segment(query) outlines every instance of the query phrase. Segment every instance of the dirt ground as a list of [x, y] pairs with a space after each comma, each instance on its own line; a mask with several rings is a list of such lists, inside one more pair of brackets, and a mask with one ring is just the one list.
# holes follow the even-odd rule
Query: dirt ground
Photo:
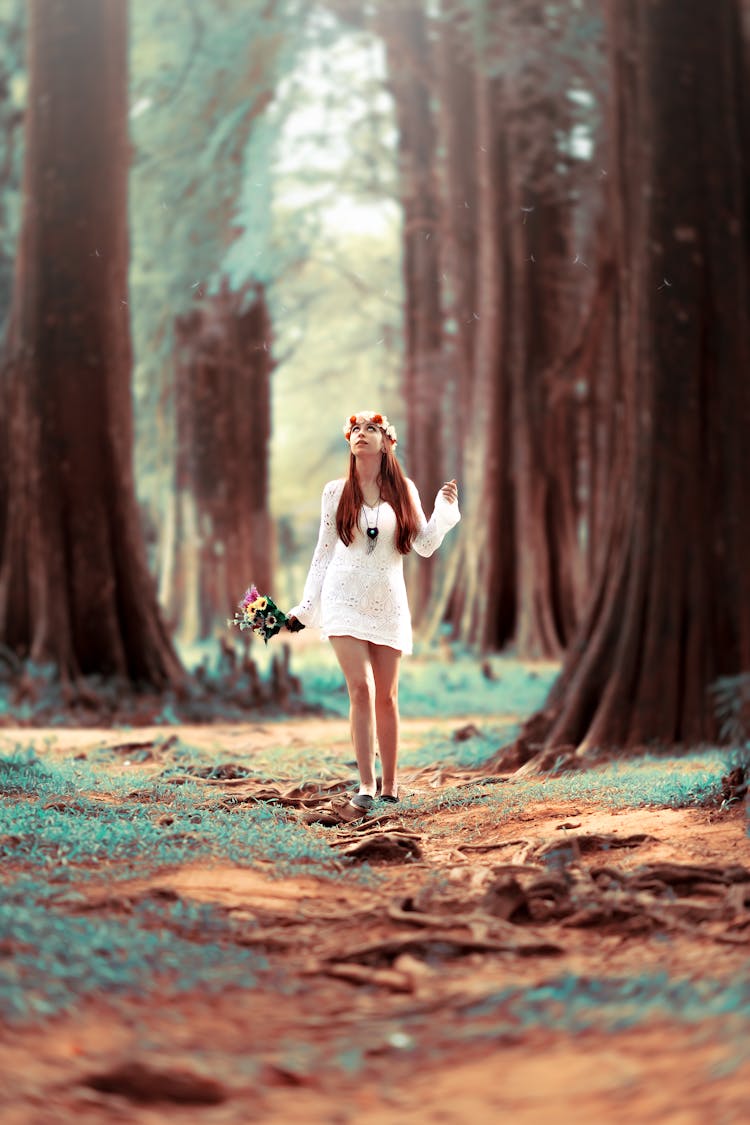
[[[271, 968], [251, 987], [206, 996], [198, 989], [165, 1003], [158, 980], [144, 978], [140, 994], [115, 1001], [99, 995], [70, 1014], [30, 1026], [0, 1029], [1, 1125], [54, 1125], [71, 1122], [240, 1122], [410, 1125], [418, 1122], [607, 1125], [717, 1125], [750, 1121], [750, 1056], [747, 1007], [699, 1006], [672, 1012], [666, 999], [643, 1010], [645, 979], [694, 989], [746, 977], [750, 936], [750, 843], [744, 809], [604, 809], [592, 800], [537, 802], [499, 823], [493, 804], [435, 807], [426, 823], [418, 801], [472, 780], [471, 772], [421, 769], [402, 773], [403, 793], [418, 799], [407, 807], [379, 805], [366, 822], [342, 819], [343, 789], [329, 776], [328, 791], [279, 787], [294, 814], [312, 820], [330, 815], [330, 842], [340, 855], [361, 853], [379, 873], [374, 880], [314, 878], [305, 872], [279, 880], [269, 864], [191, 863], [127, 879], [120, 870], [102, 870], [76, 887], [91, 911], [124, 909], [145, 897], [212, 904], [232, 918], [237, 941], [263, 952]], [[281, 724], [169, 729], [191, 744], [247, 764], [266, 748], [283, 743], [313, 761], [321, 746], [350, 756], [346, 721], [297, 719]], [[122, 732], [56, 730], [33, 732], [40, 756], [63, 760], [97, 746], [124, 742]], [[621, 1018], [602, 1022], [597, 995], [618, 992]], [[404, 725], [404, 744], [418, 740], [428, 723], [410, 719]], [[226, 780], [222, 791], [249, 795], [252, 783]], [[525, 991], [540, 998], [532, 1015], [515, 998]], [[165, 731], [140, 730], [128, 736], [145, 743]], [[14, 732], [4, 730], [0, 752], [13, 744]], [[575, 1005], [585, 985], [592, 1003]]]

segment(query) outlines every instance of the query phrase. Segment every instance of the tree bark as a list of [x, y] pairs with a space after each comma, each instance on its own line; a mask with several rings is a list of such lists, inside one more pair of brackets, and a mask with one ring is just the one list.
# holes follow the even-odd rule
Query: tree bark
[[459, 637], [482, 650], [502, 647], [512, 634], [514, 621], [516, 577], [512, 543], [513, 505], [510, 476], [511, 452], [509, 387], [502, 374], [507, 357], [507, 328], [508, 294], [504, 266], [503, 186], [507, 183], [507, 158], [503, 133], [497, 128], [496, 117], [502, 94], [502, 80], [491, 78], [482, 64], [475, 71], [475, 98], [477, 129], [477, 216], [478, 246], [472, 382], [468, 398], [470, 419], [464, 448], [465, 518], [461, 528], [460, 565], [455, 593], [460, 614]]
[[515, 50], [524, 60], [508, 66], [503, 125], [509, 155], [506, 181], [503, 187], [504, 267], [506, 273], [508, 357], [506, 373], [511, 394], [517, 597], [515, 651], [523, 658], [559, 658], [574, 629], [579, 613], [581, 549], [578, 542], [576, 421], [579, 405], [574, 392], [555, 397], [550, 376], [565, 346], [569, 325], [576, 322], [581, 296], [590, 285], [574, 231], [574, 160], [567, 155], [560, 139], [570, 137], [573, 125], [571, 102], [553, 94], [554, 82], [548, 74], [548, 58], [555, 48], [551, 32], [546, 29], [546, 8], [539, 0], [525, 0], [516, 12], [510, 10], [497, 32], [506, 31], [503, 48], [510, 60]]
[[[568, 603], [561, 607], [554, 562], [576, 547], [566, 538], [557, 538], [558, 527], [549, 516], [558, 514], [566, 532], [573, 516], [561, 505], [553, 506], [555, 485], [569, 485], [567, 478], [575, 466], [571, 459], [572, 431], [564, 427], [554, 427], [547, 422], [550, 405], [544, 377], [559, 342], [559, 313], [551, 277], [561, 259], [559, 214], [549, 221], [552, 208], [537, 194], [519, 192], [518, 172], [514, 171], [507, 192], [514, 205], [509, 216], [508, 275], [513, 278], [509, 333], [512, 341], [509, 368], [512, 401], [513, 469], [516, 504], [515, 540], [518, 578], [516, 648], [522, 658], [548, 658], [560, 656], [564, 641], [562, 622], [574, 612]], [[527, 224], [520, 219], [523, 202], [534, 205]], [[570, 498], [570, 487], [563, 492], [564, 501]], [[560, 403], [554, 413], [560, 415]]]
[[24, 208], [3, 377], [4, 414], [0, 424], [0, 460], [8, 476], [0, 527], [0, 641], [34, 663], [54, 664], [64, 681], [92, 673], [158, 689], [180, 684], [183, 674], [159, 614], [147, 566], [134, 489], [132, 459], [131, 355], [128, 302], [127, 160], [127, 3], [123, 0], [29, 0], [29, 91], [25, 146]]
[[477, 281], [476, 265], [478, 249], [477, 209], [478, 195], [477, 157], [478, 147], [475, 99], [475, 61], [471, 39], [462, 23], [458, 22], [450, 0], [442, 0], [439, 33], [434, 54], [438, 94], [436, 115], [441, 176], [440, 223], [444, 284], [443, 312], [448, 323], [443, 338], [443, 348], [449, 355], [453, 377], [447, 389], [450, 395], [447, 414], [451, 422], [449, 443], [460, 455], [471, 431], [470, 407], [476, 337]]
[[[445, 447], [445, 475], [458, 478], [462, 508], [469, 502], [466, 469], [466, 449], [474, 437], [478, 422], [472, 411], [478, 324], [479, 288], [479, 197], [476, 66], [474, 45], [467, 20], [446, 0], [441, 5], [434, 56], [437, 96], [436, 124], [438, 133], [440, 200], [441, 258], [444, 326], [442, 351], [452, 376], [447, 382], [443, 408]], [[426, 642], [434, 641], [442, 625], [448, 622], [455, 637], [462, 636], [462, 621], [472, 630], [473, 611], [467, 611], [466, 591], [468, 547], [461, 542], [468, 526], [481, 518], [478, 508], [470, 515], [465, 511], [460, 538], [449, 545], [447, 558], [439, 571], [422, 636]]]
[[[443, 331], [441, 306], [439, 205], [436, 172], [436, 134], [428, 77], [431, 73], [431, 56], [423, 5], [412, 1], [405, 4], [388, 2], [378, 14], [378, 26], [385, 41], [389, 86], [394, 99], [398, 136], [399, 183], [403, 216], [403, 271], [405, 302], [404, 396], [406, 408], [406, 455], [409, 475], [414, 479], [430, 515], [432, 499], [443, 480], [446, 373], [442, 351]], [[410, 582], [410, 601], [415, 622], [419, 622], [430, 597], [436, 559], [421, 561], [418, 581]]]
[[[581, 527], [580, 404], [574, 381], [559, 395], [557, 364], [570, 323], [575, 324], [588, 283], [581, 266], [572, 266], [574, 175], [570, 159], [562, 176], [560, 138], [572, 129], [569, 115], [555, 102], [546, 66], [553, 43], [540, 4], [528, 0], [514, 8], [444, 4], [438, 29], [440, 150], [445, 162], [443, 213], [449, 325], [444, 337], [455, 358], [459, 391], [452, 414], [463, 452], [461, 479], [466, 510], [457, 555], [431, 607], [430, 636], [448, 613], [457, 638], [481, 649], [498, 649], [513, 641], [524, 656], [558, 656], [579, 619], [586, 583]], [[472, 74], [472, 105], [466, 97], [467, 74]]]
[[572, 744], [582, 753], [597, 748], [714, 741], [719, 734], [708, 688], [718, 677], [737, 674], [750, 668], [750, 442], [750, 385], [744, 375], [749, 360], [747, 108], [738, 0], [674, 5], [665, 0], [610, 0], [608, 8], [613, 97], [610, 118], [617, 172], [611, 200], [618, 281], [616, 362], [622, 387], [622, 429], [605, 554], [594, 598], [544, 710], [528, 722], [520, 741], [526, 752]]
[[166, 523], [161, 584], [170, 617], [186, 642], [209, 637], [218, 629], [224, 629], [227, 618], [251, 580], [262, 590], [269, 590], [272, 576], [273, 537], [269, 506], [270, 377], [272, 369], [270, 320], [262, 286], [258, 285], [233, 294], [226, 283], [217, 295], [203, 300], [176, 324], [177, 440], [174, 529]]

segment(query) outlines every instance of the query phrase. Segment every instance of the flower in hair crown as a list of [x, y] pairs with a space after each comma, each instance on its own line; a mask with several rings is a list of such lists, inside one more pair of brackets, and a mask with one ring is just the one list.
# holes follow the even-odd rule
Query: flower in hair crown
[[353, 414], [348, 418], [343, 427], [344, 437], [349, 441], [352, 428], [355, 423], [364, 424], [373, 423], [378, 426], [394, 447], [397, 442], [397, 433], [394, 425], [388, 421], [388, 417], [378, 412], [368, 411], [361, 411], [356, 414]]

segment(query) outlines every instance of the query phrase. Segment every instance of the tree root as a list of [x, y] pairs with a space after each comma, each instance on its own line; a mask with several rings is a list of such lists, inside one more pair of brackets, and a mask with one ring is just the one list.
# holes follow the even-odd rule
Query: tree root
[[344, 953], [339, 952], [329, 959], [333, 962], [354, 963], [379, 967], [391, 965], [396, 958], [407, 952], [423, 958], [432, 957], [437, 959], [454, 958], [476, 953], [511, 953], [529, 956], [562, 954], [563, 950], [559, 945], [549, 941], [530, 941], [521, 937], [517, 939], [497, 940], [474, 938], [455, 933], [455, 919], [454, 928], [448, 932], [437, 930], [431, 933], [390, 938], [356, 947]]
[[[377, 832], [358, 839], [353, 844], [345, 841], [340, 854], [355, 862], [386, 863], [400, 863], [422, 859], [423, 855], [418, 839], [414, 834], [391, 832]], [[334, 845], [340, 847], [343, 841], [337, 840]]]

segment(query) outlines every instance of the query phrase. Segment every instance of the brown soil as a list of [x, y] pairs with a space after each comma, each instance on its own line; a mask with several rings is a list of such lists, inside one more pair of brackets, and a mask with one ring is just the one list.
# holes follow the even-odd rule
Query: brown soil
[[[0, 1119], [4, 1125], [54, 1125], [72, 1122], [298, 1122], [370, 1125], [428, 1122], [704, 1125], [747, 1121], [750, 1111], [750, 1058], [747, 1047], [748, 1013], [694, 1020], [670, 1015], [666, 1006], [631, 1029], [558, 1030], [563, 1001], [549, 998], [549, 1017], [524, 1026], [499, 994], [510, 988], [534, 988], [570, 973], [595, 981], [625, 981], [660, 972], [674, 982], [726, 981], [747, 974], [750, 903], [739, 869], [750, 868], [750, 847], [744, 810], [603, 809], [588, 801], [527, 804], [521, 813], [498, 824], [492, 804], [421, 811], [378, 805], [375, 822], [341, 822], [327, 830], [339, 851], [366, 843], [385, 849], [376, 880], [314, 878], [308, 873], [281, 879], [262, 861], [252, 868], [202, 863], [125, 878], [119, 870], [79, 884], [92, 910], [109, 910], [157, 893], [215, 905], [231, 915], [238, 940], [264, 952], [272, 968], [256, 988], [207, 996], [196, 992], [165, 1004], [157, 982], [144, 978], [141, 995], [115, 1004], [100, 996], [70, 1015], [23, 1029], [0, 1029]], [[284, 745], [309, 768], [335, 751], [350, 757], [346, 722], [308, 719], [279, 724], [128, 732], [55, 730], [32, 733], [40, 756], [63, 757], [173, 733], [225, 761], [250, 763], [262, 751]], [[415, 770], [402, 776], [403, 791], [432, 800], [445, 786], [472, 780], [468, 771]], [[342, 810], [344, 798], [333, 789], [317, 801], [298, 796], [284, 783], [294, 816]], [[584, 925], [563, 902], [567, 890], [588, 909], [605, 902], [602, 917]], [[439, 723], [405, 722], [405, 744]], [[547, 877], [558, 880], [555, 903], [534, 895]], [[694, 869], [689, 890], [669, 880], [687, 864]], [[250, 793], [254, 782], [225, 783], [235, 796]], [[645, 868], [668, 894], [637, 881]], [[0, 753], [16, 742], [14, 732], [4, 731]]]

